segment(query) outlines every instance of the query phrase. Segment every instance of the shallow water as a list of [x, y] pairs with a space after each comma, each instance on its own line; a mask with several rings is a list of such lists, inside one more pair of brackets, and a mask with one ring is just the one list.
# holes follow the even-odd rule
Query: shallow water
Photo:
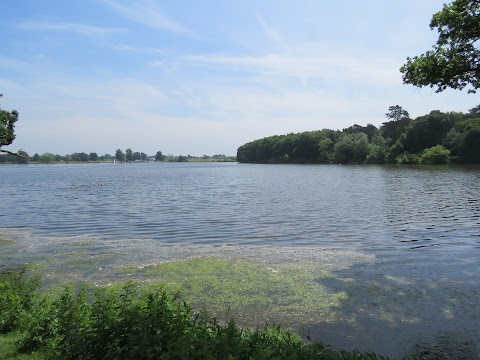
[[153, 239], [165, 243], [294, 246], [348, 247], [359, 246], [363, 249], [421, 249], [427, 247], [441, 247], [446, 250], [464, 247], [477, 251], [480, 247], [480, 167], [339, 166], [335, 165], [314, 166], [223, 164], [109, 164], [0, 166], [0, 227], [27, 227], [49, 236], [101, 235], [108, 239]]

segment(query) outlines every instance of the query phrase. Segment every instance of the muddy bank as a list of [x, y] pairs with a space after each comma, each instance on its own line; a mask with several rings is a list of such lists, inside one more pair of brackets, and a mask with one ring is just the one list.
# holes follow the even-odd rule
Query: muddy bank
[[91, 284], [106, 285], [129, 280], [165, 283], [174, 290], [181, 290], [184, 297], [198, 306], [208, 307], [221, 316], [233, 316], [246, 325], [262, 326], [266, 322], [279, 322], [294, 329], [306, 337], [338, 347], [373, 351], [398, 358], [408, 353], [417, 354], [420, 359], [479, 359], [480, 329], [480, 275], [478, 271], [478, 251], [460, 249], [444, 252], [440, 249], [420, 249], [408, 251], [389, 250], [364, 252], [360, 249], [329, 249], [294, 247], [206, 246], [168, 245], [149, 240], [114, 241], [99, 237], [47, 238], [33, 235], [28, 230], [0, 229], [0, 265], [5, 266], [27, 265], [30, 270], [42, 274], [47, 289], [62, 283], [87, 282]]

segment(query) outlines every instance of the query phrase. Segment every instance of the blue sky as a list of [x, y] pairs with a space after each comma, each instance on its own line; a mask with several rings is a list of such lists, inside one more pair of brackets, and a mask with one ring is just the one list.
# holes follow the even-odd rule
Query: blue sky
[[159, 150], [166, 154], [198, 155], [220, 153], [235, 155], [238, 147], [246, 142], [266, 136], [326, 128], [341, 129], [357, 123], [380, 125], [389, 106], [400, 104], [415, 118], [436, 109], [446, 111], [466, 111], [480, 103], [478, 96], [451, 90], [438, 94], [427, 88], [419, 89], [402, 84], [399, 68], [407, 58], [429, 50], [438, 36], [428, 27], [432, 14], [442, 8], [444, 0], [364, 0], [325, 1], [319, 0], [189, 0], [16, 0], [2, 2], [0, 69], [1, 108], [9, 110], [17, 109], [21, 116], [16, 128], [17, 138], [9, 149], [23, 149], [30, 154], [48, 152], [63, 154], [78, 152], [114, 153], [117, 148], [130, 148], [152, 154]]

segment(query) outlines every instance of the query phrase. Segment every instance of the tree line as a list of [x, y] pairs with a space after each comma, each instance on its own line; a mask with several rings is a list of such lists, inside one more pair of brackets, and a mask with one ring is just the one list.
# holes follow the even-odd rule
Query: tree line
[[155, 155], [148, 155], [143, 152], [133, 151], [129, 148], [124, 151], [117, 149], [114, 155], [106, 154], [100, 156], [95, 152], [88, 153], [82, 152], [63, 155], [48, 152], [41, 154], [36, 153], [32, 156], [22, 150], [15, 153], [5, 151], [5, 154], [0, 154], [0, 164], [4, 163], [25, 164], [30, 162], [37, 163], [44, 163], [48, 164], [55, 163], [86, 162], [150, 162], [154, 161], [159, 162], [178, 162], [215, 161], [228, 162], [236, 160], [234, 156], [227, 156], [224, 154], [215, 154], [211, 156], [205, 155], [201, 156], [181, 155], [164, 155], [161, 151], [157, 151]]
[[378, 128], [370, 123], [366, 126], [354, 125], [341, 131], [328, 129], [267, 137], [247, 143], [237, 149], [237, 161], [243, 163], [358, 163], [383, 164], [387, 163], [410, 164], [444, 164], [449, 163], [480, 164], [480, 105], [469, 110], [468, 113], [432, 111], [426, 115], [411, 119], [407, 111], [400, 106], [390, 106], [386, 115], [387, 120]]
[[100, 156], [95, 152], [86, 153], [84, 152], [77, 152], [70, 154], [62, 155], [49, 152], [41, 154], [36, 153], [32, 156], [21, 150], [14, 154], [4, 154], [0, 155], [0, 163], [15, 163], [24, 164], [30, 162], [50, 163], [59, 162], [101, 162], [108, 161], [112, 162], [114, 160], [122, 162], [134, 162], [139, 161], [143, 162], [150, 161], [164, 161], [165, 157], [160, 150], [158, 151], [155, 156], [149, 156], [143, 152], [134, 152], [130, 149], [128, 149], [124, 152], [118, 149], [115, 155], [105, 154]]

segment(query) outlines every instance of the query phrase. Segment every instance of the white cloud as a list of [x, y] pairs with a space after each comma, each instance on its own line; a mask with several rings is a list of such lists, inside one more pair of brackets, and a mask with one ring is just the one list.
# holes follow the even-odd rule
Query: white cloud
[[257, 56], [240, 56], [236, 57], [219, 55], [196, 55], [184, 56], [182, 60], [201, 63], [219, 64], [231, 67], [235, 70], [251, 72], [264, 75], [269, 74], [276, 77], [295, 77], [299, 79], [305, 84], [312, 80], [342, 81], [346, 82], [359, 81], [365, 84], [389, 85], [402, 83], [397, 69], [400, 65], [391, 59], [383, 58], [374, 59], [357, 56], [344, 56], [332, 54], [328, 57], [315, 54], [304, 54], [292, 55], [276, 53]]
[[155, 3], [149, 0], [124, 1], [106, 0], [102, 0], [114, 10], [123, 16], [133, 21], [155, 29], [166, 30], [182, 34], [192, 34], [192, 31], [175, 21], [171, 19], [158, 8]]
[[85, 36], [92, 37], [107, 37], [121, 33], [126, 31], [124, 29], [114, 28], [108, 28], [102, 27], [83, 24], [73, 23], [56, 22], [44, 21], [25, 21], [18, 24], [18, 28], [26, 30], [47, 31], [63, 31], [70, 32]]
[[267, 37], [273, 43], [281, 48], [285, 48], [287, 46], [279, 32], [268, 24], [265, 19], [261, 16], [257, 14], [256, 17]]

